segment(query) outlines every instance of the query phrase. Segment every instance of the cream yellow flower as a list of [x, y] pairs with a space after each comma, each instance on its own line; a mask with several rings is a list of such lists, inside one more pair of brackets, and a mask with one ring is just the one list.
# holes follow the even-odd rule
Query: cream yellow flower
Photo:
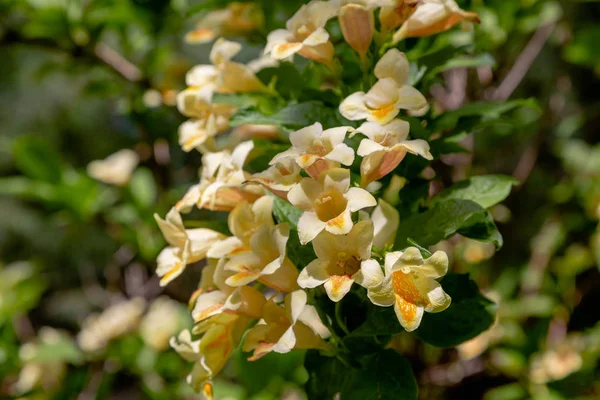
[[187, 379], [189, 384], [197, 391], [203, 391], [207, 397], [212, 398], [212, 380], [222, 369], [241, 340], [242, 336], [250, 323], [251, 319], [238, 315], [225, 313], [221, 313], [202, 322], [194, 328], [193, 333], [202, 336], [197, 340], [193, 340], [189, 330], [182, 331], [177, 338], [172, 338], [170, 344], [185, 360], [196, 363]]
[[369, 183], [380, 179], [394, 170], [405, 157], [407, 153], [418, 155], [432, 161], [433, 157], [429, 150], [429, 144], [423, 139], [407, 140], [409, 131], [409, 123], [399, 119], [395, 119], [385, 125], [381, 125], [373, 122], [365, 122], [355, 131], [364, 134], [368, 138], [362, 140], [356, 153], [364, 158], [361, 163], [361, 186], [365, 187]]
[[408, 84], [409, 74], [409, 65], [405, 55], [396, 49], [389, 49], [375, 66], [375, 76], [379, 79], [368, 92], [355, 92], [342, 101], [339, 107], [340, 113], [346, 118], [352, 120], [366, 120], [370, 122], [376, 122], [383, 125], [389, 122], [398, 115], [401, 109], [410, 111], [416, 114], [421, 114], [427, 111], [428, 103], [424, 96], [416, 89]]
[[394, 244], [396, 234], [399, 226], [400, 218], [399, 212], [391, 205], [382, 199], [378, 199], [378, 205], [373, 211], [370, 217], [374, 226], [374, 233], [373, 246], [378, 249], [382, 249], [386, 247]]
[[251, 33], [256, 30], [260, 29], [264, 24], [264, 15], [260, 6], [255, 3], [247, 2], [233, 2], [228, 4], [226, 8], [209, 12], [197, 23], [196, 28], [185, 36], [186, 42], [194, 44], [208, 42], [219, 36], [244, 36]]
[[280, 224], [273, 227], [264, 225], [258, 228], [250, 240], [251, 251], [233, 255], [224, 266], [225, 270], [235, 272], [226, 281], [227, 285], [234, 287], [246, 285], [256, 280], [276, 290], [283, 292], [290, 292], [298, 288], [296, 281], [298, 276], [296, 268], [286, 256], [286, 244], [289, 237], [290, 226], [286, 224]]
[[270, 165], [289, 158], [294, 159], [298, 165], [304, 169], [312, 176], [316, 179], [322, 173], [329, 169], [343, 165], [350, 166], [354, 160], [354, 152], [352, 148], [343, 143], [348, 131], [352, 129], [351, 127], [338, 127], [324, 130], [321, 124], [318, 122], [314, 124], [291, 133], [289, 136], [292, 147], [289, 149], [277, 155], [271, 160]]
[[422, 0], [409, 18], [404, 22], [399, 30], [393, 35], [393, 44], [405, 38], [412, 37], [427, 36], [446, 31], [458, 23], [463, 21], [479, 23], [479, 18], [477, 14], [473, 12], [468, 12], [461, 9], [454, 0]]
[[263, 307], [263, 320], [250, 330], [246, 336], [243, 346], [243, 351], [253, 351], [253, 355], [248, 359], [252, 361], [259, 359], [272, 351], [279, 353], [286, 353], [294, 349], [326, 349], [327, 345], [324, 340], [330, 336], [330, 332], [322, 323], [315, 308], [307, 303], [307, 296], [304, 291], [298, 290], [286, 295], [284, 307], [277, 305], [272, 297]]
[[165, 238], [169, 245], [161, 251], [157, 259], [157, 266], [156, 273], [161, 278], [160, 285], [164, 286], [180, 275], [184, 270], [187, 265], [204, 259], [212, 245], [219, 241], [225, 239], [225, 235], [212, 230], [203, 228], [191, 229], [185, 229], [179, 212], [173, 207], [167, 215], [165, 220], [161, 219], [158, 215], [154, 215], [155, 219]]
[[87, 171], [90, 176], [105, 183], [120, 186], [126, 185], [129, 181], [133, 172], [139, 163], [139, 158], [136, 152], [127, 149], [123, 149], [113, 154], [112, 154], [103, 160], [96, 160], [89, 163], [87, 167]]
[[224, 312], [241, 315], [252, 318], [260, 318], [262, 308], [266, 300], [262, 293], [250, 286], [242, 286], [234, 289], [223, 285], [222, 290], [218, 290], [202, 293], [197, 297], [195, 305], [192, 311], [192, 316], [195, 322], [201, 322], [213, 316]]
[[196, 149], [202, 153], [206, 153], [216, 148], [214, 138], [219, 134], [229, 129], [229, 120], [235, 111], [232, 106], [219, 104], [211, 104], [206, 107], [206, 112], [196, 119], [188, 120], [181, 124], [178, 131], [179, 143], [183, 150], [187, 152]]
[[312, 242], [317, 259], [308, 264], [301, 272], [298, 278], [298, 284], [303, 288], [314, 288], [323, 284], [329, 298], [335, 302], [340, 301], [350, 290], [356, 275], [360, 273], [361, 262], [371, 258], [371, 250], [374, 234], [373, 221], [365, 220], [357, 223], [347, 235], [334, 235], [328, 232], [321, 232]]
[[287, 201], [287, 194], [292, 188], [296, 184], [303, 178], [300, 176], [301, 168], [293, 158], [287, 158], [276, 162], [265, 171], [252, 175], [248, 180], [252, 182], [256, 182], [261, 184], [271, 192], [281, 198]]
[[315, 238], [321, 231], [325, 230], [336, 235], [346, 234], [351, 230], [353, 225], [351, 213], [367, 207], [376, 206], [376, 199], [365, 190], [357, 187], [350, 187], [350, 171], [342, 168], [333, 168], [320, 175], [318, 180], [310, 178], [303, 178], [288, 194], [289, 201], [295, 206], [304, 211], [298, 222], [298, 230], [300, 242], [306, 244]]
[[324, 27], [328, 20], [336, 16], [338, 10], [336, 6], [333, 2], [323, 1], [313, 1], [301, 7], [286, 23], [286, 29], [279, 29], [270, 33], [267, 38], [267, 44], [265, 48], [265, 54], [270, 54], [274, 59], [279, 60], [285, 59], [297, 53], [305, 57], [332, 67], [334, 51], [333, 45], [329, 40], [329, 35]]
[[421, 0], [392, 0], [391, 5], [381, 8], [379, 15], [379, 19], [382, 33], [385, 34], [399, 27], [413, 14]]
[[444, 310], [450, 305], [451, 299], [444, 291], [439, 283], [435, 280], [445, 275], [448, 268], [448, 257], [442, 250], [437, 252], [424, 261], [419, 250], [413, 246], [402, 252], [391, 252], [386, 254], [385, 261], [385, 276], [376, 260], [368, 260], [362, 263], [361, 268], [362, 273], [361, 280], [357, 282], [368, 289], [368, 297], [376, 305], [386, 307], [393, 305], [397, 318], [406, 331], [413, 331], [420, 325], [424, 312], [438, 313]]
[[184, 322], [185, 310], [183, 310], [180, 304], [166, 296], [161, 296], [152, 302], [147, 312], [140, 323], [139, 330], [140, 335], [147, 345], [159, 351], [163, 351], [169, 347], [169, 339], [180, 330]]

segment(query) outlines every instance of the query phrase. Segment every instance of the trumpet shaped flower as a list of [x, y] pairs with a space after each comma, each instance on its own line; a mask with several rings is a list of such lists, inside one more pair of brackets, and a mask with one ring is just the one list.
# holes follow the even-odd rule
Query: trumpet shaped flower
[[349, 291], [356, 278], [356, 274], [360, 273], [361, 262], [371, 258], [371, 251], [374, 235], [373, 221], [365, 220], [357, 223], [347, 235], [334, 235], [328, 232], [321, 232], [312, 242], [317, 259], [308, 264], [301, 272], [297, 281], [301, 288], [313, 288], [323, 284], [329, 298], [335, 302], [340, 301]]
[[133, 172], [139, 163], [139, 158], [136, 152], [128, 149], [123, 149], [113, 154], [112, 154], [103, 160], [96, 160], [89, 163], [87, 167], [87, 171], [90, 176], [105, 183], [120, 186], [126, 185], [129, 181]]
[[351, 213], [367, 207], [376, 206], [376, 199], [365, 190], [357, 187], [350, 187], [350, 171], [342, 168], [333, 168], [321, 174], [318, 179], [304, 178], [288, 193], [288, 199], [295, 206], [304, 211], [298, 222], [298, 231], [301, 244], [306, 244], [315, 238], [321, 231], [325, 230], [335, 235], [341, 235], [350, 232], [353, 225]]
[[380, 9], [379, 18], [382, 34], [386, 34], [402, 25], [415, 11], [421, 0], [392, 0], [390, 4]]
[[227, 285], [234, 287], [246, 285], [256, 280], [276, 290], [283, 292], [290, 292], [298, 288], [296, 281], [298, 276], [296, 268], [286, 256], [286, 244], [289, 237], [290, 226], [286, 224], [280, 224], [273, 227], [264, 225], [258, 228], [250, 240], [250, 251], [233, 255], [226, 263], [224, 269], [235, 273], [225, 281]]
[[370, 217], [373, 223], [374, 229], [374, 233], [373, 246], [379, 249], [383, 249], [387, 246], [393, 245], [397, 231], [399, 226], [400, 218], [399, 212], [391, 205], [382, 199], [379, 199], [377, 207], [373, 211]]
[[164, 286], [180, 275], [188, 264], [196, 262], [205, 258], [212, 245], [221, 240], [225, 239], [225, 235], [212, 230], [203, 228], [191, 229], [185, 229], [179, 212], [174, 208], [168, 212], [165, 220], [161, 219], [158, 215], [154, 216], [169, 246], [162, 250], [157, 259], [157, 266], [156, 273], [161, 278], [160, 285]]
[[193, 333], [202, 336], [197, 340], [193, 340], [189, 330], [182, 331], [177, 338], [171, 338], [171, 347], [175, 349], [182, 358], [195, 364], [187, 379], [189, 384], [197, 391], [203, 391], [208, 398], [212, 398], [212, 378], [221, 371], [240, 342], [243, 334], [252, 320], [246, 317], [234, 314], [220, 313], [202, 322], [194, 328]]
[[197, 296], [192, 315], [195, 322], [200, 322], [220, 313], [225, 312], [242, 315], [252, 318], [260, 318], [262, 308], [266, 300], [262, 293], [250, 286], [242, 286], [234, 289], [226, 286], [221, 289], [203, 293]]
[[351, 165], [354, 159], [354, 151], [350, 147], [343, 143], [347, 132], [353, 128], [347, 127], [338, 127], [324, 130], [321, 124], [318, 122], [314, 124], [301, 129], [290, 134], [291, 148], [277, 155], [271, 160], [270, 165], [289, 158], [295, 160], [298, 165], [304, 169], [312, 176], [316, 178], [323, 172], [335, 167], [339, 167], [342, 164], [347, 166]]
[[286, 158], [276, 162], [265, 171], [252, 175], [248, 180], [251, 182], [255, 182], [261, 184], [271, 192], [281, 198], [287, 201], [287, 194], [292, 188], [296, 184], [302, 179], [300, 173], [301, 169], [294, 159], [290, 158]]
[[273, 59], [280, 60], [285, 59], [297, 53], [304, 57], [324, 64], [332, 68], [333, 62], [334, 49], [333, 45], [329, 40], [329, 35], [324, 27], [328, 20], [336, 16], [338, 10], [333, 1], [313, 1], [301, 7], [286, 23], [286, 29], [278, 29], [270, 33], [267, 38], [267, 44], [265, 48], [265, 54], [270, 54]]
[[185, 153], [196, 149], [204, 153], [206, 153], [215, 148], [214, 138], [220, 133], [229, 129], [229, 119], [236, 109], [231, 106], [220, 104], [207, 104], [203, 112], [199, 113], [196, 118], [183, 122], [178, 129], [179, 143]]
[[441, 251], [436, 252], [429, 258], [424, 260], [419, 250], [413, 246], [402, 252], [391, 252], [386, 254], [385, 261], [385, 276], [376, 260], [368, 260], [362, 263], [361, 267], [362, 275], [359, 283], [368, 289], [368, 297], [374, 304], [384, 307], [393, 306], [397, 317], [400, 323], [406, 331], [413, 331], [420, 325], [424, 312], [436, 313], [444, 310], [451, 304], [451, 299], [436, 280], [447, 273], [448, 265], [447, 255]]
[[253, 355], [248, 360], [254, 361], [273, 351], [277, 353], [286, 353], [294, 349], [326, 349], [327, 345], [324, 340], [330, 336], [330, 332], [322, 323], [315, 308], [307, 303], [307, 296], [304, 291], [298, 290], [286, 295], [283, 307], [275, 303], [273, 298], [266, 303], [263, 309], [263, 320], [250, 330], [246, 336], [243, 346], [243, 351], [253, 351]]
[[367, 93], [361, 91], [352, 94], [342, 101], [339, 107], [340, 113], [346, 118], [352, 120], [366, 120], [370, 122], [376, 122], [383, 125], [389, 122], [397, 116], [401, 110], [408, 110], [412, 112], [421, 114], [427, 111], [428, 103], [424, 96], [416, 89], [408, 84], [409, 74], [409, 65], [405, 55], [396, 49], [389, 49], [375, 66], [375, 76], [379, 79]]
[[429, 150], [429, 144], [423, 139], [407, 140], [409, 131], [409, 123], [402, 120], [396, 119], [383, 126], [377, 123], [369, 122], [364, 123], [356, 130], [368, 137], [362, 140], [356, 153], [364, 158], [361, 163], [361, 186], [365, 186], [374, 181], [378, 180], [393, 171], [405, 157], [407, 153], [418, 155], [432, 161], [433, 157]]
[[428, 36], [448, 30], [459, 22], [480, 22], [478, 15], [473, 12], [468, 12], [461, 9], [458, 5], [455, 0], [422, 0], [419, 4], [414, 12], [402, 25], [398, 31], [393, 35], [393, 43], [396, 43], [405, 38], [412, 37]]

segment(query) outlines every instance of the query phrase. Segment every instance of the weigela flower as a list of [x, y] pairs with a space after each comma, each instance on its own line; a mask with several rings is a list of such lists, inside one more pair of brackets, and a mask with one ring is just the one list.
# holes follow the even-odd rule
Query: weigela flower
[[393, 245], [397, 231], [399, 226], [400, 218], [399, 212], [391, 205], [382, 199], [378, 199], [378, 205], [373, 211], [370, 217], [373, 223], [374, 229], [374, 233], [373, 246], [379, 249], [383, 249], [387, 246]]
[[120, 186], [126, 185], [129, 181], [133, 172], [139, 163], [139, 158], [136, 152], [127, 149], [123, 149], [110, 155], [103, 160], [96, 160], [89, 163], [87, 167], [87, 171], [90, 176], [105, 183]]
[[383, 126], [377, 123], [369, 122], [363, 123], [356, 131], [368, 137], [362, 140], [356, 153], [364, 158], [361, 163], [361, 186], [365, 187], [371, 182], [378, 180], [393, 171], [405, 157], [407, 153], [418, 155], [432, 161], [433, 157], [429, 151], [429, 144], [423, 139], [407, 140], [409, 131], [409, 123], [402, 120], [396, 119]]
[[424, 96], [416, 89], [408, 84], [409, 74], [409, 65], [405, 55], [396, 49], [389, 49], [375, 66], [375, 76], [379, 79], [367, 93], [357, 92], [350, 95], [340, 104], [339, 111], [346, 118], [352, 120], [366, 120], [370, 122], [376, 122], [383, 125], [389, 122], [398, 115], [401, 109], [408, 110], [416, 114], [421, 114], [427, 111], [428, 103]]
[[174, 208], [168, 212], [165, 221], [155, 214], [155, 219], [165, 238], [169, 245], [158, 254], [156, 274], [161, 278], [160, 285], [164, 286], [180, 275], [184, 270], [187, 265], [201, 260], [205, 258], [211, 246], [217, 242], [226, 238], [226, 236], [210, 229], [201, 228], [193, 229], [185, 229], [179, 212]]
[[261, 8], [256, 3], [246, 2], [233, 2], [228, 4], [226, 8], [209, 12], [197, 23], [196, 28], [185, 36], [186, 42], [194, 44], [208, 42], [219, 36], [245, 36], [260, 28], [264, 25], [264, 15]]
[[376, 206], [376, 199], [365, 190], [357, 187], [350, 187], [350, 171], [342, 168], [333, 168], [321, 174], [317, 180], [310, 178], [303, 178], [288, 194], [289, 201], [295, 206], [304, 211], [298, 222], [298, 231], [301, 244], [306, 244], [315, 238], [321, 231], [325, 230], [336, 235], [346, 234], [351, 230], [353, 225], [351, 213], [367, 207]]
[[252, 361], [259, 359], [272, 351], [279, 353], [286, 353], [294, 349], [326, 349], [327, 345], [324, 340], [330, 336], [330, 332], [322, 323], [315, 308], [307, 303], [307, 296], [304, 291], [299, 290], [286, 295], [284, 307], [277, 305], [272, 297], [263, 307], [263, 320], [250, 330], [246, 336], [243, 346], [243, 351], [253, 351], [253, 355], [248, 359]]
[[233, 255], [224, 266], [225, 270], [235, 272], [226, 281], [227, 285], [234, 287], [246, 285], [256, 280], [276, 290], [283, 292], [290, 292], [298, 288], [296, 281], [298, 276], [296, 268], [286, 256], [286, 246], [290, 229], [288, 224], [280, 224], [273, 227], [262, 225], [250, 239], [250, 251]]
[[250, 286], [242, 286], [237, 288], [222, 287], [222, 289], [203, 293], [197, 296], [195, 305], [192, 311], [192, 316], [195, 322], [201, 322], [213, 316], [224, 312], [241, 315], [252, 318], [260, 318], [262, 308], [266, 300], [262, 293]]
[[140, 335], [147, 345], [159, 351], [163, 351], [169, 347], [169, 339], [180, 330], [184, 322], [187, 318], [180, 304], [166, 296], [161, 296], [153, 301], [141, 322], [139, 328]]
[[391, 5], [381, 8], [379, 15], [379, 19], [382, 33], [385, 34], [399, 27], [413, 14], [421, 0], [392, 0]]
[[334, 51], [333, 45], [329, 40], [329, 35], [324, 27], [328, 20], [334, 17], [338, 11], [334, 2], [322, 1], [311, 1], [310, 3], [302, 6], [286, 23], [286, 29], [279, 29], [270, 33], [267, 38], [267, 44], [265, 48], [265, 54], [270, 54], [274, 59], [279, 60], [285, 59], [297, 53], [305, 57], [332, 67]]
[[183, 198], [174, 207], [182, 212], [188, 212], [195, 205], [199, 208], [221, 211], [230, 211], [242, 200], [254, 201], [264, 194], [264, 190], [259, 184], [244, 184], [250, 176], [242, 169], [248, 155], [254, 146], [252, 141], [247, 141], [239, 144], [232, 152], [226, 151], [204, 154], [202, 161], [203, 168], [200, 183], [191, 187]]
[[206, 153], [215, 148], [214, 139], [216, 135], [229, 129], [229, 120], [231, 116], [235, 112], [235, 108], [229, 105], [219, 104], [209, 104], [205, 109], [205, 113], [201, 113], [197, 118], [186, 121], [180, 125], [178, 132], [179, 139], [179, 143], [183, 150], [187, 152], [197, 149], [203, 153]]
[[350, 166], [354, 159], [354, 150], [345, 144], [344, 140], [351, 127], [338, 127], [325, 130], [319, 122], [291, 133], [289, 136], [292, 147], [289, 149], [277, 155], [271, 160], [270, 165], [289, 158], [294, 159], [298, 165], [304, 169], [312, 176], [316, 178], [323, 172], [329, 169], [343, 165]]
[[347, 235], [334, 235], [325, 231], [320, 233], [312, 242], [317, 259], [308, 264], [301, 272], [298, 279], [298, 284], [303, 288], [314, 288], [323, 284], [329, 298], [335, 302], [340, 301], [349, 291], [355, 280], [356, 274], [360, 273], [360, 266], [362, 261], [370, 259], [374, 233], [373, 221], [365, 220], [357, 223]]
[[454, 0], [421, 0], [413, 14], [406, 20], [398, 31], [393, 35], [393, 44], [407, 37], [414, 37], [427, 36], [446, 31], [461, 21], [480, 23], [479, 18], [477, 14], [473, 12], [468, 12], [461, 9]]
[[256, 182], [261, 184], [271, 192], [281, 198], [287, 201], [287, 194], [292, 188], [296, 184], [303, 178], [300, 176], [301, 169], [300, 167], [293, 158], [287, 158], [276, 162], [265, 171], [252, 175], [248, 180], [251, 182]]
[[194, 327], [193, 333], [202, 336], [197, 340], [192, 340], [192, 336], [189, 330], [182, 331], [177, 338], [171, 338], [171, 347], [175, 349], [181, 357], [188, 361], [195, 363], [191, 372], [187, 379], [189, 384], [197, 391], [203, 391], [208, 396], [212, 396], [212, 378], [220, 372], [241, 340], [242, 336], [250, 323], [251, 319], [238, 315], [225, 313], [221, 313], [202, 322]]
[[362, 273], [361, 279], [356, 281], [368, 289], [368, 297], [374, 304], [384, 307], [393, 306], [398, 320], [405, 330], [411, 332], [419, 327], [424, 311], [434, 313], [443, 311], [450, 305], [451, 299], [444, 291], [436, 279], [446, 275], [448, 267], [448, 258], [444, 252], [438, 251], [424, 261], [419, 250], [413, 246], [402, 252], [391, 252], [386, 254], [385, 261], [385, 276], [376, 260], [368, 260], [362, 263], [361, 268]]

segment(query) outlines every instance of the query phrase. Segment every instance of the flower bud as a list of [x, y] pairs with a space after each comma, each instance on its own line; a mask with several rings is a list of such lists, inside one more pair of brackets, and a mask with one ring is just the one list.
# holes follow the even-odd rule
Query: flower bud
[[373, 12], [358, 4], [347, 4], [340, 9], [339, 20], [344, 38], [349, 45], [360, 55], [361, 59], [364, 59], [372, 41], [374, 30], [374, 19]]
[[382, 7], [379, 14], [379, 19], [381, 26], [381, 32], [386, 33], [397, 28], [405, 22], [414, 12], [420, 0], [396, 0], [394, 7]]

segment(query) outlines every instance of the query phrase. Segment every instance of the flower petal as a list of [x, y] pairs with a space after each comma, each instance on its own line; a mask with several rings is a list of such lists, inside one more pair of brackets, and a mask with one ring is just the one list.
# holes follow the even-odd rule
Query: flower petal
[[303, 310], [301, 314], [299, 315], [298, 320], [307, 326], [322, 339], [326, 339], [330, 337], [331, 333], [327, 327], [322, 322], [315, 307], [311, 305], [306, 305]]
[[293, 187], [288, 193], [288, 199], [292, 205], [303, 210], [311, 210], [313, 207], [313, 202], [319, 195], [322, 190], [322, 185], [316, 180], [309, 178], [303, 178], [300, 182]]
[[428, 105], [426, 98], [418, 90], [411, 86], [405, 85], [398, 89], [398, 96], [394, 106], [400, 109], [404, 109], [418, 112]]
[[332, 301], [337, 302], [341, 300], [350, 290], [354, 280], [346, 275], [332, 275], [327, 282], [325, 282], [324, 286], [328, 296]]
[[377, 285], [381, 283], [384, 278], [384, 275], [380, 265], [376, 260], [370, 259], [362, 262], [361, 265], [361, 269], [354, 277], [356, 282], [360, 285], [368, 289]]
[[336, 161], [344, 165], [348, 166], [352, 165], [355, 157], [354, 150], [345, 144], [341, 143], [334, 146], [331, 152], [330, 152], [324, 157], [329, 160]]
[[374, 70], [375, 76], [379, 79], [392, 78], [400, 87], [408, 82], [409, 72], [409, 66], [408, 61], [404, 53], [395, 48], [392, 48], [386, 52], [376, 65]]
[[400, 296], [396, 296], [396, 300], [394, 304], [394, 310], [399, 321], [403, 328], [408, 332], [413, 331], [418, 328], [421, 322], [424, 312], [424, 308], [411, 303], [406, 301]]
[[[316, 259], [309, 263], [300, 273], [298, 279], [298, 285], [303, 288], [314, 288], [319, 286], [325, 283], [329, 279], [329, 275], [327, 269], [328, 262], [325, 260]], [[314, 246], [314, 240], [313, 243]]]
[[396, 233], [399, 226], [400, 218], [399, 212], [393, 207], [382, 199], [379, 199], [378, 205], [374, 210], [371, 216], [374, 226], [374, 236], [373, 245], [378, 248], [381, 249], [386, 246], [394, 243]]
[[329, 35], [327, 31], [322, 27], [318, 27], [315, 31], [310, 34], [302, 43], [303, 45], [310, 46], [317, 46], [326, 43], [329, 39]]
[[321, 123], [317, 122], [312, 125], [307, 126], [301, 129], [294, 132], [290, 133], [289, 137], [290, 141], [295, 148], [303, 150], [308, 150], [312, 145], [313, 141], [320, 138], [323, 132], [323, 129]]
[[406, 140], [401, 142], [398, 146], [404, 146], [410, 153], [418, 155], [429, 160], [431, 160], [434, 158], [430, 152], [430, 147], [428, 143], [424, 140], [420, 139], [416, 139], [414, 140]]
[[319, 177], [319, 181], [321, 181], [324, 189], [328, 189], [333, 188], [337, 189], [340, 193], [346, 193], [350, 186], [351, 181], [350, 176], [350, 170], [343, 168], [332, 168], [324, 173]]
[[227, 61], [229, 61], [237, 54], [241, 51], [242, 45], [236, 42], [229, 41], [223, 38], [219, 38], [213, 45], [209, 57], [213, 65], [219, 65]]
[[336, 217], [326, 222], [325, 229], [329, 232], [335, 235], [342, 235], [346, 234], [351, 231], [353, 226], [353, 222], [351, 217], [351, 213], [349, 209], [347, 209]]
[[366, 105], [366, 94], [363, 92], [357, 92], [352, 94], [343, 100], [339, 107], [339, 112], [346, 118], [350, 120], [362, 120], [367, 119], [370, 115], [369, 109]]
[[313, 240], [322, 230], [326, 228], [327, 223], [320, 220], [315, 212], [309, 211], [305, 211], [299, 219], [298, 224], [298, 231], [300, 243], [304, 245]]
[[368, 288], [367, 294], [372, 303], [379, 306], [386, 307], [392, 306], [395, 302], [395, 296], [393, 288], [392, 281], [390, 276], [387, 276], [376, 285]]
[[355, 187], [348, 190], [344, 197], [348, 200], [348, 209], [353, 212], [354, 212], [367, 207], [372, 207], [377, 205], [377, 201], [370, 193], [363, 189]]

